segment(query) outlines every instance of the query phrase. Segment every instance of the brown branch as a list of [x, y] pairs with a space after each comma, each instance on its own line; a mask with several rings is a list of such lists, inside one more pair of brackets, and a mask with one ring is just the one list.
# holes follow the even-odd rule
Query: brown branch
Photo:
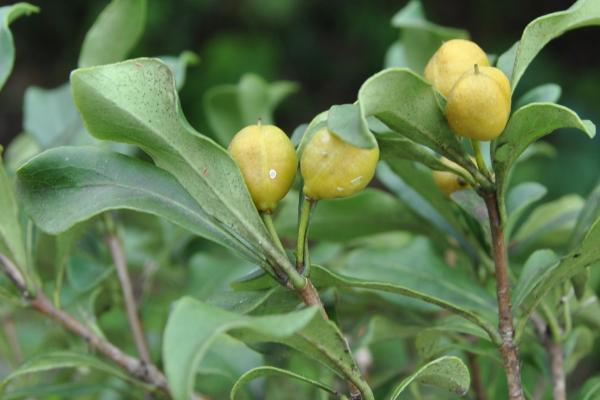
[[534, 313], [531, 318], [537, 334], [544, 346], [550, 362], [552, 378], [553, 400], [567, 400], [566, 380], [563, 362], [563, 350], [561, 344], [555, 341], [544, 320], [538, 315]]
[[320, 309], [321, 314], [325, 320], [328, 320], [329, 318], [316, 289], [309, 278], [306, 278], [306, 285], [301, 289], [297, 289], [296, 292], [302, 299], [304, 303], [308, 306], [316, 306]]
[[139, 315], [129, 275], [123, 248], [119, 237], [114, 233], [108, 233], [105, 238], [111, 254], [112, 259], [116, 269], [121, 286], [129, 323], [140, 359], [147, 363], [151, 363], [151, 358]]
[[[35, 294], [31, 294], [28, 289], [24, 278], [20, 271], [11, 260], [0, 253], [0, 265], [4, 266], [5, 273], [21, 293], [24, 300], [28, 301], [30, 306], [38, 312], [50, 318], [69, 331], [81, 337], [90, 345], [132, 376], [137, 379], [153, 386], [160, 391], [170, 396], [168, 384], [165, 375], [154, 365], [126, 354], [120, 349], [105, 339], [99, 336], [89, 328], [65, 311], [56, 308], [50, 299], [38, 288]], [[194, 393], [191, 400], [208, 400], [208, 398]]]
[[466, 352], [468, 362], [471, 375], [471, 379], [473, 387], [474, 394], [476, 400], [487, 400], [487, 396], [486, 394], [485, 387], [482, 380], [480, 368], [475, 354], [470, 352]]
[[506, 374], [510, 400], [524, 400], [524, 396], [521, 382], [520, 367], [520, 363], [517, 346], [514, 343], [514, 331], [509, 282], [508, 260], [503, 229], [496, 194], [495, 192], [484, 193], [483, 197], [487, 207], [490, 225], [492, 241], [492, 247], [495, 266], [496, 285], [499, 319], [499, 332], [502, 342], [500, 349], [504, 364]]
[[38, 293], [30, 302], [31, 306], [37, 311], [47, 316], [57, 322], [68, 330], [83, 338], [91, 346], [103, 354], [130, 374], [140, 380], [151, 384], [168, 393], [168, 388], [165, 376], [153, 365], [142, 360], [130, 356], [124, 353], [118, 348], [109, 342], [97, 335], [89, 328], [64, 311], [55, 308], [50, 300], [40, 290]]

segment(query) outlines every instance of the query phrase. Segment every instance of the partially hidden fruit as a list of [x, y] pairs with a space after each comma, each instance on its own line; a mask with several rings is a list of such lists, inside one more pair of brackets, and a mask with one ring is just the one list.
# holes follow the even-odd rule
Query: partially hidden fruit
[[302, 154], [300, 165], [304, 183], [304, 194], [314, 200], [338, 198], [349, 196], [364, 189], [373, 178], [379, 157], [379, 147], [367, 149], [354, 146], [343, 141], [325, 127], [315, 133], [315, 134], [307, 144]]
[[[435, 182], [438, 187], [446, 196], [450, 196], [454, 192], [468, 188], [469, 186], [468, 184], [463, 178], [456, 174], [448, 171], [433, 171], [433, 178]], [[455, 163], [443, 157], [442, 157], [441, 161], [445, 164], [456, 169], [466, 172], [462, 167]]]
[[441, 93], [447, 97], [455, 84], [465, 72], [473, 68], [473, 65], [477, 64], [481, 66], [489, 66], [489, 61], [484, 51], [475, 43], [468, 40], [458, 39], [454, 39], [446, 42], [439, 48], [429, 61], [425, 68], [424, 75], [427, 80]]
[[276, 126], [259, 124], [245, 127], [236, 134], [229, 146], [229, 152], [237, 163], [241, 171], [252, 198], [258, 210], [269, 212], [275, 209], [276, 205], [286, 194], [293, 183], [297, 168], [297, 158], [294, 146], [286, 134]]
[[452, 89], [448, 97], [445, 111], [448, 122], [451, 128], [456, 134], [477, 140], [484, 141], [492, 140], [499, 136], [506, 126], [511, 111], [511, 92], [509, 80], [500, 69], [489, 67], [482, 67], [475, 65], [458, 80]]

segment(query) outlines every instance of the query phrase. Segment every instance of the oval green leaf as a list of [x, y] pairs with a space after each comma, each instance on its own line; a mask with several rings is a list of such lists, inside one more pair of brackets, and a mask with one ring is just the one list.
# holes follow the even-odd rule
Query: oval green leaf
[[424, 365], [415, 372], [403, 380], [399, 385], [394, 388], [389, 397], [389, 400], [397, 400], [404, 391], [411, 383], [416, 382], [427, 385], [432, 385], [447, 390], [460, 396], [464, 396], [470, 388], [470, 375], [467, 367], [460, 358], [452, 356], [445, 356], [439, 358]]

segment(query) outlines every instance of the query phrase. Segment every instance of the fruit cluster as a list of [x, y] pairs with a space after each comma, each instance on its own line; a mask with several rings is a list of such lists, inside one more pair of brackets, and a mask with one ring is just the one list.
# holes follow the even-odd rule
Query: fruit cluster
[[[431, 58], [426, 66], [424, 74], [426, 79], [447, 99], [445, 114], [449, 125], [455, 134], [469, 138], [474, 141], [488, 141], [493, 140], [501, 134], [507, 123], [511, 109], [511, 87], [508, 79], [501, 70], [491, 67], [487, 55], [476, 43], [467, 40], [455, 39], [444, 43]], [[434, 179], [442, 191], [447, 195], [457, 190], [464, 189], [465, 185], [461, 178], [449, 172], [435, 171]]]
[[[258, 211], [271, 213], [277, 204], [286, 194], [294, 182], [298, 161], [294, 147], [287, 135], [280, 129], [272, 125], [263, 125], [259, 123], [245, 128], [236, 134], [229, 147], [230, 153], [240, 168]], [[300, 163], [300, 170], [304, 183], [303, 194], [312, 201], [345, 197], [349, 196], [365, 188], [374, 176], [376, 164], [379, 158], [379, 147], [368, 149], [357, 147], [345, 142], [326, 127], [317, 131], [305, 146]]]

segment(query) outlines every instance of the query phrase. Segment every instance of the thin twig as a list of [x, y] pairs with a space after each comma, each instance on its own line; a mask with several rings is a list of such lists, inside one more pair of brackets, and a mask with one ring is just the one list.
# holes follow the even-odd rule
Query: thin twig
[[480, 367], [475, 354], [471, 352], [466, 352], [467, 358], [469, 365], [469, 369], [471, 373], [471, 378], [474, 394], [476, 400], [487, 400], [487, 396], [485, 391], [485, 387], [482, 380]]
[[487, 207], [491, 231], [493, 252], [495, 267], [497, 297], [499, 317], [499, 333], [502, 340], [500, 351], [503, 358], [507, 380], [510, 400], [524, 400], [524, 396], [521, 382], [520, 367], [520, 363], [517, 347], [514, 342], [514, 335], [513, 318], [510, 293], [509, 280], [508, 261], [503, 230], [496, 194], [495, 192], [484, 193], [483, 197]]
[[557, 342], [550, 329], [548, 324], [537, 314], [533, 314], [531, 320], [535, 328], [536, 333], [543, 344], [546, 350], [550, 363], [552, 378], [553, 400], [567, 400], [566, 382], [563, 359], [563, 350], [561, 344]]
[[[38, 288], [35, 295], [29, 292], [24, 278], [22, 274], [12, 261], [0, 253], [0, 263], [4, 268], [4, 272], [22, 294], [23, 299], [27, 301], [34, 310], [50, 318], [69, 331], [81, 337], [92, 347], [101, 353], [135, 378], [151, 385], [169, 395], [169, 390], [166, 378], [162, 372], [154, 365], [126, 354], [120, 349], [105, 339], [99, 336], [64, 310], [56, 308], [51, 300]], [[208, 400], [205, 396], [193, 394], [192, 400]]]
[[139, 355], [142, 360], [147, 363], [151, 363], [150, 355], [138, 311], [127, 266], [123, 248], [120, 239], [116, 234], [111, 232], [107, 234], [105, 239], [109, 248], [113, 262], [115, 266], [121, 286], [129, 323], [131, 328], [136, 347]]
[[10, 314], [2, 319], [2, 326], [5, 336], [10, 347], [10, 350], [12, 354], [12, 362], [16, 365], [20, 365], [23, 361], [23, 355], [19, 339], [18, 333], [16, 329], [14, 321]]

